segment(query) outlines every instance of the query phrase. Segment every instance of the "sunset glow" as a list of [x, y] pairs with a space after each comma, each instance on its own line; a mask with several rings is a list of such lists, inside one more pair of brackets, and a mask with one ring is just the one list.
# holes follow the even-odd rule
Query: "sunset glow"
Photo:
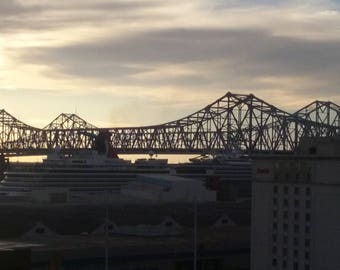
[[67, 1], [22, 1], [6, 0], [0, 2], [0, 73], [0, 90], [2, 94], [2, 107], [23, 121], [41, 128], [62, 112], [77, 112], [85, 119], [99, 126], [113, 126], [146, 125], [162, 123], [180, 118], [201, 108], [229, 91], [237, 93], [251, 93], [285, 110], [294, 111], [316, 99], [322, 100], [331, 98], [333, 102], [340, 103], [339, 77], [340, 21], [339, 4], [335, 1], [266, 1], [152, 1], [117, 1], [103, 0], [94, 2], [77, 0]]

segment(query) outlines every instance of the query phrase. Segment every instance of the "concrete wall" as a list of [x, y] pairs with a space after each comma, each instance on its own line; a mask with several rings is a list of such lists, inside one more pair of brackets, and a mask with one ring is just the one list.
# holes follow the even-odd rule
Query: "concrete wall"
[[[255, 161], [253, 171], [252, 224], [251, 262], [251, 270], [274, 269], [281, 269], [282, 263], [286, 261], [286, 269], [294, 269], [294, 264], [300, 269], [307, 269], [306, 265], [310, 269], [321, 269], [325, 270], [340, 269], [340, 264], [338, 248], [340, 247], [340, 158], [331, 157], [325, 158], [315, 158], [295, 156], [291, 158], [286, 157]], [[277, 240], [274, 242], [272, 238], [275, 223]], [[277, 260], [277, 267], [273, 267], [273, 259]], [[287, 250], [287, 255], [283, 255], [283, 249]], [[282, 237], [286, 238], [284, 243]], [[311, 244], [306, 245], [306, 241]]]
[[252, 209], [251, 244], [251, 270], [259, 270], [270, 269], [271, 261], [271, 245], [268, 244], [271, 243], [271, 224], [272, 226], [271, 215], [272, 206], [271, 185], [264, 183], [256, 183], [252, 185], [253, 190], [252, 205]]
[[339, 208], [340, 204], [340, 186], [320, 186], [313, 190], [312, 209], [313, 209], [312, 216], [312, 252], [311, 256], [312, 260], [312, 269], [320, 269], [327, 270], [340, 269], [339, 246], [340, 248], [340, 212]]

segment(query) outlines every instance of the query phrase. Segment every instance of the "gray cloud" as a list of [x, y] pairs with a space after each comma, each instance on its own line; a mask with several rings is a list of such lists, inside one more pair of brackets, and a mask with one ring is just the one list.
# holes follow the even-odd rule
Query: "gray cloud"
[[[26, 63], [46, 63], [54, 65], [57, 70], [79, 76], [110, 77], [116, 72], [120, 75], [129, 74], [133, 74], [139, 70], [123, 67], [131, 64], [138, 64], [147, 67], [168, 64], [182, 64], [194, 62], [199, 62], [219, 60], [241, 64], [249, 59], [254, 58], [256, 54], [264, 50], [263, 45], [270, 40], [269, 36], [262, 32], [258, 31], [249, 31], [241, 30], [237, 31], [212, 29], [208, 30], [188, 29], [177, 29], [175, 30], [167, 30], [156, 32], [143, 33], [130, 37], [118, 39], [100, 40], [83, 44], [77, 44], [69, 46], [53, 48], [32, 48], [29, 53], [23, 53], [22, 58]], [[87, 72], [91, 69], [91, 73]]]
[[[27, 63], [49, 65], [58, 73], [83, 78], [97, 79], [108, 84], [119, 85], [147, 85], [151, 86], [166, 85], [187, 88], [205, 89], [213, 87], [216, 89], [229, 87], [239, 89], [278, 89], [285, 80], [298, 78], [299, 85], [290, 85], [292, 89], [286, 89], [310, 96], [324, 95], [329, 94], [338, 95], [340, 82], [339, 76], [340, 70], [340, 43], [336, 41], [322, 41], [273, 36], [268, 32], [260, 30], [186, 29], [173, 29], [168, 30], [149, 32], [122, 39], [110, 39], [56, 48], [39, 48], [31, 49], [29, 53], [21, 53], [21, 60]], [[142, 76], [147, 72], [160, 70], [166, 65], [183, 65], [192, 71], [188, 74], [160, 74], [160, 76]], [[277, 81], [267, 80], [265, 78], [276, 78]], [[51, 72], [48, 76], [55, 76]]]
[[[147, 12], [158, 7], [161, 7], [165, 4], [161, 2], [157, 3], [153, 1], [112, 1], [108, 0], [102, 1], [85, 1], [81, 0], [69, 1], [42, 1], [33, 4], [28, 0], [22, 3], [15, 0], [2, 0], [0, 3], [0, 29], [2, 32], [30, 30], [39, 30], [58, 29], [75, 26], [108, 23], [112, 23], [124, 21], [129, 21], [140, 22], [145, 21]], [[155, 14], [150, 14], [149, 19], [163, 20], [167, 18], [166, 14], [159, 15]]]
[[[105, 119], [105, 110], [112, 110], [112, 123], [140, 125], [169, 121], [186, 115], [202, 107], [227, 91], [247, 93], [251, 92], [279, 107], [286, 106], [286, 101], [293, 102], [287, 106], [294, 112], [307, 99], [330, 99], [340, 104], [340, 53], [339, 33], [337, 29], [340, 19], [333, 4], [329, 3], [321, 8], [318, 2], [313, 9], [303, 9], [295, 13], [293, 1], [216, 1], [197, 1], [188, 5], [171, 0], [166, 2], [160, 1], [93, 1], [89, 0], [41, 1], [35, 0], [0, 1], [0, 30], [9, 41], [2, 49], [10, 63], [3, 87], [19, 85], [18, 90], [6, 91], [5, 97], [16, 105], [19, 96], [26, 102], [35, 104], [44, 103], [44, 110], [60, 111], [62, 107], [73, 109], [75, 104], [80, 108], [92, 108], [88, 114], [103, 112], [99, 119]], [[11, 79], [11, 68], [16, 77]]]
[[94, 11], [92, 12], [101, 11], [99, 12], [105, 11], [110, 12], [114, 11], [119, 12], [126, 12], [134, 10], [143, 10], [143, 9], [157, 6], [161, 6], [163, 4], [156, 4], [155, 2], [146, 0], [142, 1], [112, 1], [108, 0], [98, 1], [86, 1], [82, 0], [68, 1], [35, 1], [31, 2], [30, 0], [21, 1], [15, 0], [2, 0], [0, 3], [0, 13], [9, 16], [15, 14], [34, 12], [39, 12], [64, 11], [71, 12], [75, 11], [79, 12], [88, 11]]
[[14, 0], [4, 0], [0, 1], [0, 15], [3, 16], [10, 16], [27, 12], [34, 10], [34, 8], [30, 7], [31, 8], [26, 8]]
[[340, 8], [340, 2], [337, 0], [310, 0], [306, 1], [286, 0], [242, 0], [243, 1], [237, 0], [216, 0], [214, 1], [209, 1], [204, 4], [207, 6], [213, 8], [217, 10], [225, 9], [251, 7], [273, 7], [280, 8], [290, 6], [304, 6], [324, 8], [324, 7], [335, 8]]

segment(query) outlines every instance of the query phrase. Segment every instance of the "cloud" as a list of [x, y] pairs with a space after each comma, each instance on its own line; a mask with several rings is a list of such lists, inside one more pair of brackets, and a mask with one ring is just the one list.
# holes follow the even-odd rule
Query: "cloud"
[[22, 1], [16, 0], [5, 0], [0, 2], [0, 9], [1, 19], [0, 30], [4, 32], [14, 31], [17, 33], [24, 31], [44, 31], [51, 30], [66, 29], [74, 27], [79, 28], [80, 25], [84, 27], [96, 27], [98, 31], [103, 25], [107, 30], [110, 25], [114, 27], [120, 27], [122, 22], [129, 25], [134, 24], [143, 23], [157, 19], [158, 21], [167, 19], [167, 15], [161, 11], [166, 9], [169, 5], [159, 2], [144, 0], [118, 0], [112, 1], [108, 0], [90, 1], [77, 0], [69, 1], [40, 1], [28, 0]]
[[[339, 4], [331, 1], [277, 1], [262, 0], [256, 1], [217, 0], [213, 1], [200, 0], [196, 1], [104, 1], [77, 0], [61, 1], [22, 0], [12, 1], [7, 0], [0, 2], [1, 25], [0, 50], [1, 89], [23, 89], [38, 96], [37, 91], [45, 92], [50, 96], [69, 96], [75, 99], [83, 96], [94, 101], [105, 102], [97, 96], [115, 99], [113, 113], [116, 123], [120, 111], [130, 123], [136, 123], [139, 116], [156, 122], [157, 118], [170, 120], [170, 111], [176, 111], [176, 118], [206, 105], [203, 101], [211, 101], [229, 90], [233, 92], [252, 93], [275, 104], [284, 104], [285, 108], [293, 111], [314, 99], [331, 99], [340, 104], [339, 77], [340, 21]], [[152, 113], [134, 113], [128, 107], [129, 102], [135, 107], [145, 105]], [[98, 106], [97, 110], [105, 108]]]
[[125, 85], [136, 86], [140, 85], [152, 87], [163, 86], [192, 89], [209, 89], [213, 85], [215, 89], [224, 89], [229, 86], [236, 89], [253, 89], [257, 90], [280, 89], [287, 87], [286, 91], [297, 91], [302, 95], [313, 96], [331, 94], [338, 94], [339, 79], [337, 75], [340, 70], [340, 43], [336, 41], [329, 41], [305, 40], [288, 37], [277, 37], [266, 31], [260, 30], [198, 29], [173, 29], [169, 30], [154, 31], [119, 40], [111, 39], [55, 48], [40, 48], [27, 54], [22, 55], [21, 61], [38, 64], [42, 63], [53, 67], [52, 73], [47, 75], [54, 77], [55, 72], [71, 76], [96, 80], [101, 84], [121, 86]]
[[37, 10], [36, 6], [26, 7], [25, 7], [18, 2], [19, 1], [11, 0], [4, 0], [0, 1], [0, 12], [1, 16], [4, 16], [9, 17], [13, 15], [23, 14], [24, 13], [28, 13], [34, 10]]

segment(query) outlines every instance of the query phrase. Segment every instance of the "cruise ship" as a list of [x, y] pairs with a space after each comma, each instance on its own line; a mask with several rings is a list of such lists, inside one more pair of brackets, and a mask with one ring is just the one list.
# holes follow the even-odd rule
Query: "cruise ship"
[[237, 153], [232, 153], [228, 154], [203, 155], [190, 159], [190, 162], [181, 164], [172, 165], [172, 173], [177, 176], [191, 178], [204, 181], [208, 189], [216, 190], [217, 194], [217, 200], [223, 201], [243, 199], [249, 199], [251, 195], [252, 162], [249, 156]]
[[79, 202], [83, 201], [92, 202], [102, 202], [106, 200], [125, 200], [121, 194], [121, 188], [130, 181], [136, 179], [137, 174], [158, 174], [169, 173], [169, 170], [165, 164], [165, 160], [162, 160], [162, 167], [156, 160], [144, 160], [140, 163], [135, 163], [108, 155], [108, 152], [102, 153], [96, 150], [82, 150], [72, 154], [66, 154], [59, 148], [48, 154], [46, 159], [41, 163], [11, 163], [6, 171], [0, 185], [0, 197], [22, 198], [24, 200], [62, 202]]
[[150, 151], [150, 159], [140, 159], [133, 162], [119, 158], [113, 149], [106, 135], [101, 134], [94, 140], [93, 150], [80, 150], [71, 154], [66, 152], [60, 147], [49, 153], [42, 163], [10, 163], [0, 184], [0, 199], [6, 199], [51, 202], [80, 202], [93, 203], [107, 201], [128, 200], [121, 193], [122, 188], [131, 181], [136, 181], [138, 175], [158, 174], [169, 174], [175, 177], [181, 177], [194, 179], [205, 182], [207, 188], [217, 192], [218, 200], [229, 200], [235, 197], [250, 197], [251, 163], [249, 159], [241, 156], [220, 155], [210, 156], [204, 155], [194, 159], [185, 164], [168, 164], [167, 159], [155, 159]]

